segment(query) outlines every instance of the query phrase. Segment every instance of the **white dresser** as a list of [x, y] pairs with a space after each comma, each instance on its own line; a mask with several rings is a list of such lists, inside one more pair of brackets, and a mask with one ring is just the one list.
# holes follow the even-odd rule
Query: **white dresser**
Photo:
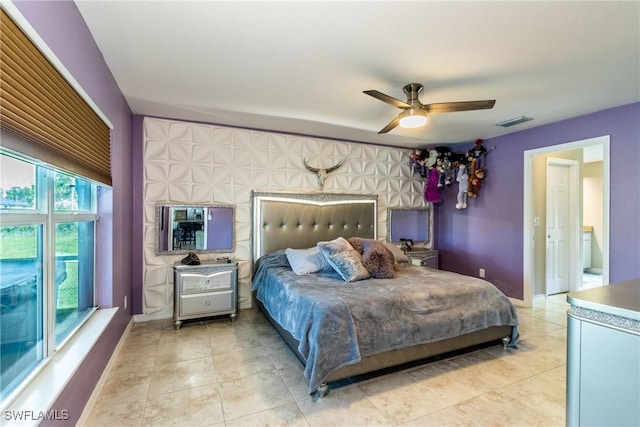
[[211, 261], [192, 266], [180, 264], [174, 265], [174, 325], [177, 330], [182, 326], [183, 320], [209, 317], [229, 314], [232, 321], [236, 318], [238, 306], [238, 295], [237, 262], [221, 262]]
[[640, 278], [621, 283], [569, 294], [566, 300], [572, 305], [568, 315], [567, 344], [567, 373], [566, 426], [640, 426]]

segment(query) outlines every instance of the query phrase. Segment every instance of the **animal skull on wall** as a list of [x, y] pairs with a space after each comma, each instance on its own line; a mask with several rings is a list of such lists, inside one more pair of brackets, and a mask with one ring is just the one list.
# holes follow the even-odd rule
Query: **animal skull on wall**
[[309, 166], [305, 159], [303, 159], [304, 165], [306, 169], [316, 174], [319, 182], [319, 188], [322, 192], [325, 180], [328, 174], [336, 170], [342, 166], [346, 160], [346, 158], [333, 166], [325, 169], [321, 168], [316, 168]]

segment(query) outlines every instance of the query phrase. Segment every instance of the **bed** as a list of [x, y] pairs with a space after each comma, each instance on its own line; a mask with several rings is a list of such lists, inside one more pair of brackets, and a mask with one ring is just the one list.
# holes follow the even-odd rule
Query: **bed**
[[[516, 309], [506, 296], [490, 283], [473, 277], [398, 262], [394, 257], [392, 279], [387, 270], [374, 271], [374, 277], [369, 277], [351, 254], [355, 246], [362, 262], [370, 269], [377, 270], [363, 261], [373, 259], [379, 265], [382, 243], [377, 241], [377, 195], [318, 193], [306, 194], [253, 192], [252, 197], [252, 293], [254, 301], [302, 362], [310, 393], [317, 398], [328, 394], [328, 384], [360, 375], [495, 341], [515, 348], [518, 338]], [[292, 258], [293, 254], [306, 254], [311, 250], [318, 269], [309, 274], [300, 274], [297, 258]], [[368, 247], [376, 248], [372, 259]], [[331, 265], [319, 266], [328, 259]], [[342, 246], [346, 240], [354, 245]], [[348, 269], [341, 268], [345, 259]], [[319, 247], [321, 257], [316, 258]]]

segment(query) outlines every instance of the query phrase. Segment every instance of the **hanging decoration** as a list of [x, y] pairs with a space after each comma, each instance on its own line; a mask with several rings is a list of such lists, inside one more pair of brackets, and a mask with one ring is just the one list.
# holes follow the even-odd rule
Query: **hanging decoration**
[[438, 203], [443, 200], [442, 193], [443, 189], [457, 183], [458, 187], [456, 209], [467, 209], [467, 198], [477, 198], [486, 172], [484, 164], [484, 158], [489, 152], [483, 144], [483, 139], [477, 139], [473, 147], [464, 153], [456, 153], [447, 147], [441, 146], [424, 149], [416, 149], [412, 155], [410, 160], [413, 173], [418, 173], [425, 181], [424, 199], [428, 202]]

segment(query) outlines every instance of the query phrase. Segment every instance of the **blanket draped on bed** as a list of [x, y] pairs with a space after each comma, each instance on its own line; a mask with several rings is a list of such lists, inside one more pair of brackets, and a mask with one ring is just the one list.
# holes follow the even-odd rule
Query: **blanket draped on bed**
[[402, 267], [393, 279], [370, 279], [354, 282], [344, 282], [337, 273], [331, 271], [299, 276], [292, 271], [283, 250], [262, 256], [257, 262], [252, 282], [252, 291], [256, 291], [256, 297], [275, 320], [299, 342], [298, 352], [306, 359], [304, 374], [309, 381], [309, 392], [315, 391], [330, 374], [344, 366], [358, 362], [364, 357], [395, 349], [447, 339], [495, 326], [513, 326], [512, 345], [517, 338], [517, 313], [515, 307], [502, 292], [490, 283], [473, 277], [415, 266]]

